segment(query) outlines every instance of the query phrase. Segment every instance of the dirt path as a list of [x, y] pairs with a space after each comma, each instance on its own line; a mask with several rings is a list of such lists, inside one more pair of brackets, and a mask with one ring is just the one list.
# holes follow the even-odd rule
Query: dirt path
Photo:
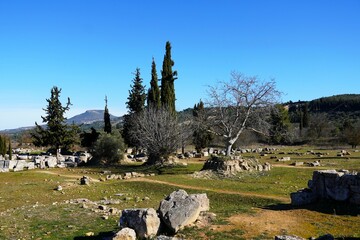
[[184, 188], [196, 190], [210, 191], [218, 193], [233, 194], [250, 197], [255, 197], [278, 200], [285, 203], [288, 203], [290, 199], [289, 198], [272, 195], [260, 194], [259, 193], [243, 192], [234, 191], [217, 189], [210, 189], [210, 188], [194, 186], [182, 184], [173, 183], [169, 182], [156, 180], [147, 178], [133, 178], [126, 181], [128, 181], [147, 182], [161, 184], [178, 187], [180, 188]]

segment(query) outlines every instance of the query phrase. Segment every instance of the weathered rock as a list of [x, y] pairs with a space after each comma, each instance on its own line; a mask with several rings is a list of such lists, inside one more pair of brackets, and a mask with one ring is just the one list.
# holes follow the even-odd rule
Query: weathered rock
[[291, 204], [294, 206], [299, 206], [309, 204], [315, 202], [317, 199], [316, 194], [314, 194], [311, 190], [307, 189], [305, 189], [290, 194], [291, 200]]
[[127, 209], [123, 210], [120, 219], [120, 227], [128, 227], [134, 229], [138, 238], [151, 238], [157, 235], [160, 225], [160, 220], [158, 216], [156, 211], [152, 208], [142, 209]]
[[299, 192], [291, 194], [292, 204], [297, 205], [307, 204], [318, 199], [328, 199], [338, 201], [350, 201], [351, 203], [360, 204], [360, 175], [357, 173], [350, 173], [349, 171], [345, 170], [338, 171], [334, 170], [323, 170], [319, 171], [314, 171], [312, 179], [308, 183], [308, 189], [299, 191]]
[[209, 211], [210, 207], [209, 199], [208, 198], [206, 193], [201, 193], [203, 194], [192, 194], [189, 196], [195, 200], [195, 201], [199, 202], [200, 206], [200, 211]]
[[291, 235], [281, 235], [279, 236], [275, 236], [275, 240], [304, 240], [306, 239], [297, 236]]
[[180, 229], [186, 226], [195, 222], [199, 215], [202, 208], [199, 202], [196, 197], [192, 197], [187, 194], [185, 190], [177, 190], [170, 194], [168, 197], [161, 201], [159, 208], [159, 214], [161, 219], [171, 232], [176, 233]]
[[46, 167], [52, 168], [56, 167], [57, 163], [57, 161], [56, 157], [48, 156], [50, 157], [46, 157], [45, 160], [45, 166], [48, 166]]
[[5, 160], [0, 160], [0, 172], [9, 172], [9, 162], [11, 161]]
[[291, 159], [291, 157], [283, 157], [279, 159], [277, 160], [279, 161], [290, 161]]
[[80, 184], [83, 185], [89, 185], [90, 184], [90, 180], [89, 177], [85, 176], [83, 176], [80, 180]]
[[161, 235], [159, 236], [158, 236], [154, 239], [159, 240], [184, 240], [176, 237], [174, 237]]
[[125, 228], [121, 229], [119, 232], [118, 231], [112, 239], [113, 240], [136, 240], [136, 233], [133, 229], [129, 228]]
[[212, 157], [206, 161], [201, 171], [208, 170], [214, 171], [214, 172], [228, 176], [234, 175], [240, 172], [245, 171], [268, 171], [272, 168], [271, 167], [269, 163], [262, 164], [256, 159], [250, 159], [252, 158], [246, 159], [242, 158], [239, 156], [234, 156], [233, 155], [231, 159], [221, 159], [223, 158], [212, 156], [214, 157]]

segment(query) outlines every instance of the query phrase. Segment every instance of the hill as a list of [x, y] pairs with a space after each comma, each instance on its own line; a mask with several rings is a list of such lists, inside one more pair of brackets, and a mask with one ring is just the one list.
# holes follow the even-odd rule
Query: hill
[[[72, 123], [80, 125], [81, 124], [91, 124], [99, 121], [103, 121], [104, 117], [104, 110], [87, 110], [87, 111], [83, 113], [70, 118], [67, 121], [68, 124], [72, 124]], [[119, 117], [110, 114], [110, 120], [113, 120], [118, 118]]]
[[[103, 122], [104, 110], [87, 110], [85, 112], [67, 119], [67, 124], [73, 124], [81, 125], [82, 129], [89, 129], [93, 127], [97, 129], [101, 129], [103, 126]], [[12, 129], [0, 130], [0, 133], [9, 135], [16, 134], [33, 129], [34, 127], [35, 126], [30, 126], [28, 127], [19, 127], [21, 128]], [[119, 122], [122, 118], [110, 114], [110, 118], [112, 122], [112, 124], [115, 124]]]

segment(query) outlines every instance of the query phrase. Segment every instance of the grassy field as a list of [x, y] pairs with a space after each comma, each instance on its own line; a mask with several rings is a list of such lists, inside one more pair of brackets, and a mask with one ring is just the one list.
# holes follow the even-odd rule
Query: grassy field
[[[161, 200], [173, 191], [181, 188], [190, 193], [207, 193], [210, 200], [211, 211], [217, 214], [217, 220], [203, 230], [195, 227], [186, 228], [178, 234], [187, 239], [272, 239], [275, 234], [293, 234], [308, 238], [330, 233], [337, 237], [360, 237], [360, 219], [357, 209], [351, 208], [347, 205], [324, 202], [301, 208], [291, 208], [289, 194], [307, 186], [307, 182], [315, 169], [347, 169], [360, 171], [360, 153], [349, 150], [351, 154], [344, 157], [337, 157], [339, 150], [312, 149], [308, 147], [296, 148], [284, 148], [261, 158], [259, 154], [246, 154], [246, 157], [255, 157], [264, 162], [270, 162], [274, 166], [270, 172], [243, 174], [231, 179], [195, 179], [190, 174], [201, 169], [204, 159], [184, 160], [189, 166], [153, 168], [136, 165], [126, 165], [115, 168], [87, 168], [36, 170], [0, 174], [0, 239], [100, 239], [118, 229], [119, 211], [109, 214], [95, 207], [76, 199], [87, 199], [99, 205], [110, 203], [107, 207], [120, 211], [125, 208], [152, 207], [157, 209]], [[157, 174], [155, 176], [128, 180], [117, 180], [99, 181], [106, 178], [100, 172], [104, 170], [119, 174], [132, 171]], [[296, 161], [311, 162], [320, 160], [321, 166], [316, 168], [305, 166], [295, 167], [290, 164]], [[93, 180], [89, 186], [79, 185], [79, 179], [84, 175], [90, 176]], [[279, 157], [290, 156], [291, 162], [277, 162], [270, 157], [275, 155]], [[309, 153], [309, 150], [325, 153], [322, 157]], [[63, 187], [62, 191], [53, 190], [59, 185]], [[85, 235], [95, 235], [90, 238]]]

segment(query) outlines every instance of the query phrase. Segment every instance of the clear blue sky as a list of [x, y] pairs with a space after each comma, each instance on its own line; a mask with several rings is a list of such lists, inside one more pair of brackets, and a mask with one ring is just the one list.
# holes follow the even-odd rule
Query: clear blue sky
[[178, 110], [191, 107], [200, 99], [206, 99], [206, 85], [214, 85], [217, 80], [228, 80], [232, 69], [248, 75], [257, 75], [263, 79], [275, 78], [278, 89], [284, 93], [282, 101], [309, 100], [325, 96], [347, 93], [360, 93], [360, 0], [303, 0], [299, 1], [279, 0], [223, 0], [170, 1], [70, 0], [53, 1], [47, 0], [0, 0], [0, 80], [1, 84], [0, 99], [0, 130], [33, 125], [35, 121], [41, 122], [41, 116], [53, 85], [62, 88], [63, 103], [70, 96], [73, 106], [66, 116], [70, 117], [89, 109], [104, 109], [104, 97], [108, 95], [109, 109], [114, 116], [126, 113], [126, 102], [134, 70], [139, 66], [145, 86], [149, 87], [151, 60], [155, 58], [159, 76], [165, 51], [165, 43], [169, 40], [172, 44], [172, 55], [179, 78], [175, 83]]

